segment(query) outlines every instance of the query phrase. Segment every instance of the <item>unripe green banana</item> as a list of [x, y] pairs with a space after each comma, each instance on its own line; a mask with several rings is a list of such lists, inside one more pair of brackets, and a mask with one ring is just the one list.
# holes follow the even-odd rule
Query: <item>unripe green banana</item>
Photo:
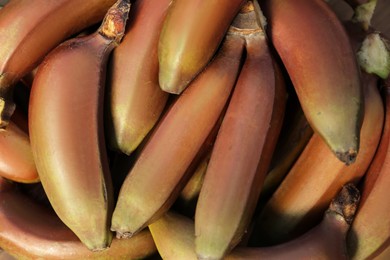
[[173, 0], [170, 6], [161, 34], [158, 52], [159, 62], [159, 82], [162, 89], [170, 93], [178, 94], [182, 92], [188, 85], [205, 67], [209, 63], [221, 42], [235, 16], [244, 2], [244, 0], [215, 0], [211, 1], [195, 0], [190, 1], [182, 0]]
[[256, 2], [248, 1], [248, 3], [237, 16], [232, 26], [239, 26], [235, 31], [245, 39], [246, 57], [216, 140], [214, 146], [196, 207], [195, 220], [195, 238], [196, 252], [199, 259], [220, 259], [239, 243], [247, 229], [253, 214], [271, 159], [282, 124], [285, 109], [286, 95], [283, 81], [276, 66], [270, 51], [263, 27], [259, 20], [263, 16]]
[[13, 101], [13, 89], [15, 85], [22, 77], [35, 68], [38, 64], [50, 51], [67, 38], [87, 27], [101, 21], [108, 9], [116, 0], [58, 0], [54, 1], [40, 0], [28, 1], [30, 0], [12, 0], [0, 11], [0, 41], [2, 45], [0, 49], [0, 127], [5, 128], [15, 108]]
[[133, 151], [134, 151], [158, 120], [165, 106], [169, 94], [161, 90], [158, 81], [158, 60], [157, 53], [159, 37], [163, 22], [169, 5], [171, 0], [150, 1], [146, 0], [139, 0], [132, 6], [126, 32], [122, 42], [113, 52], [110, 65], [109, 82], [107, 92], [108, 107], [107, 118], [108, 134], [107, 134], [110, 147], [129, 155]]
[[363, 115], [363, 96], [359, 68], [347, 34], [341, 22], [327, 4], [322, 0], [267, 0], [262, 2], [264, 6], [264, 13], [268, 20], [268, 32], [274, 46], [287, 70], [296, 91], [306, 117], [314, 131], [323, 138], [333, 152], [343, 163], [350, 164], [354, 162], [359, 149], [361, 127]]
[[116, 3], [109, 9], [103, 22], [98, 31], [86, 37], [75, 38], [62, 44], [47, 56], [39, 68], [32, 87], [29, 111], [29, 127], [32, 150], [40, 178], [51, 204], [60, 218], [80, 239], [90, 250], [102, 250], [110, 245], [112, 235], [109, 229], [113, 207], [113, 194], [103, 131], [103, 108], [104, 92], [107, 61], [110, 53], [119, 43], [123, 36], [130, 5], [129, 0], [123, 0]]
[[174, 102], [155, 128], [140, 154], [122, 186], [112, 219], [112, 230], [116, 231], [117, 237], [129, 237], [138, 232], [158, 218], [169, 209], [188, 179], [186, 172], [220, 118], [238, 76], [243, 50], [244, 40], [233, 32], [228, 33], [221, 48], [213, 61]]
[[[36, 202], [29, 196], [20, 192], [16, 186], [10, 182], [6, 182], [0, 176], [0, 247], [19, 260], [44, 259], [49, 260], [55, 260], [60, 259], [64, 260], [87, 259], [101, 260], [136, 259], [144, 258], [153, 254], [156, 250], [154, 242], [149, 231], [145, 230], [132, 238], [127, 240], [119, 240], [114, 238], [110, 248], [99, 252], [93, 252], [87, 249], [67, 226], [63, 224], [54, 211]], [[3, 259], [0, 253], [0, 259]]]

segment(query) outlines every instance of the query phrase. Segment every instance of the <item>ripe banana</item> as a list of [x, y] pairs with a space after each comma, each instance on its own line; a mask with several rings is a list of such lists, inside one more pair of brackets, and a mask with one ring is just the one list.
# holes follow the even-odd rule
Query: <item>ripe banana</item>
[[272, 158], [271, 164], [263, 185], [260, 197], [261, 201], [267, 201], [282, 181], [309, 141], [313, 133], [313, 131], [308, 123], [300, 106], [294, 107], [289, 103], [290, 99], [287, 104], [285, 117], [286, 121], [283, 126], [280, 135], [280, 137], [276, 146], [274, 154]]
[[113, 214], [111, 230], [116, 231], [117, 237], [129, 237], [136, 233], [161, 216], [172, 204], [187, 181], [186, 171], [209, 135], [222, 113], [238, 76], [243, 50], [244, 40], [231, 31], [227, 35], [219, 52], [213, 61], [206, 69], [177, 99], [170, 107], [152, 133], [149, 139], [143, 148], [120, 190], [119, 197]]
[[378, 145], [382, 131], [384, 116], [383, 103], [377, 87], [378, 77], [363, 73], [365, 105], [365, 112], [363, 125], [361, 133], [361, 147], [360, 152], [354, 164], [348, 166], [336, 159], [321, 138], [315, 133], [279, 187], [267, 203], [257, 221], [257, 226], [254, 231], [262, 234], [261, 239], [261, 245], [267, 245], [283, 242], [298, 236], [317, 223], [322, 213], [339, 188], [346, 183], [351, 182], [356, 182], [363, 176], [372, 160]]
[[16, 112], [13, 116], [6, 130], [0, 130], [0, 176], [1, 176], [13, 181], [25, 183], [32, 183], [40, 181], [35, 165], [31, 148], [28, 134], [24, 131], [16, 124], [13, 121], [16, 114], [20, 114], [20, 112]]
[[287, 70], [296, 91], [306, 117], [314, 131], [323, 138], [330, 148], [339, 159], [346, 164], [354, 163], [359, 148], [360, 132], [363, 115], [363, 97], [358, 64], [343, 25], [327, 4], [322, 0], [265, 0], [263, 9], [268, 21], [268, 32], [274, 46]]
[[[273, 247], [251, 248], [237, 247], [229, 254], [224, 259], [234, 260], [239, 259], [324, 259], [347, 259], [345, 240], [347, 232], [359, 201], [359, 192], [354, 186], [349, 184], [343, 187], [337, 196], [331, 203], [322, 220], [318, 225], [297, 239]], [[169, 212], [149, 226], [152, 235], [157, 247], [159, 253], [163, 259], [183, 259], [194, 260], [198, 259], [194, 249], [195, 245], [194, 224], [192, 220], [173, 212]]]
[[13, 101], [13, 89], [15, 84], [26, 74], [37, 66], [47, 53], [60, 43], [75, 33], [80, 31], [85, 28], [96, 23], [102, 19], [110, 6], [116, 1], [114, 0], [59, 0], [55, 1], [39, 0], [32, 1], [24, 0], [12, 0], [0, 11], [0, 41], [2, 44], [0, 51], [0, 127], [5, 128], [15, 108]]
[[70, 40], [62, 44], [47, 56], [40, 66], [33, 84], [29, 109], [29, 123], [30, 137], [33, 154], [41, 181], [51, 203], [56, 212], [61, 219], [80, 239], [90, 250], [100, 250], [108, 247], [112, 237], [109, 227], [114, 204], [103, 130], [103, 109], [105, 74], [108, 57], [112, 49], [118, 45], [123, 35], [130, 5], [128, 0], [116, 2], [109, 10], [98, 31], [88, 36]]
[[98, 252], [93, 252], [87, 249], [79, 240], [70, 229], [63, 224], [52, 209], [43, 206], [17, 190], [16, 185], [5, 181], [0, 178], [0, 247], [9, 253], [17, 259], [99, 259], [103, 260], [132, 259], [140, 259], [151, 255], [157, 250], [152, 238], [150, 232], [146, 230], [128, 240], [122, 240], [114, 239], [109, 249]]
[[247, 229], [256, 205], [260, 192], [282, 124], [285, 108], [286, 94], [282, 78], [279, 74], [268, 46], [263, 27], [259, 22], [262, 15], [260, 9], [256, 8], [257, 2], [248, 1], [243, 11], [238, 14], [236, 21], [245, 21], [242, 27], [235, 29], [245, 38], [246, 57], [216, 140], [214, 146], [196, 207], [195, 220], [195, 237], [196, 253], [200, 259], [220, 259], [239, 243]]
[[349, 229], [359, 203], [360, 193], [358, 189], [352, 184], [346, 184], [338, 193], [336, 197], [331, 202], [324, 214], [321, 222], [301, 236], [288, 242], [274, 246], [262, 248], [238, 248], [233, 250], [232, 254], [227, 257], [226, 260], [241, 259], [274, 259], [276, 260], [289, 259], [348, 259], [346, 244], [346, 236]]
[[227, 1], [221, 0], [212, 1], [194, 0], [190, 1], [180, 0], [173, 0], [167, 14], [160, 37], [158, 50], [159, 68], [159, 82], [162, 89], [167, 92], [176, 94], [180, 94], [188, 85], [205, 67], [209, 63], [221, 42], [235, 16], [239, 11], [245, 0], [231, 0]]
[[[381, 255], [384, 257], [386, 248], [390, 248], [390, 205], [389, 200], [390, 174], [389, 162], [390, 158], [389, 140], [390, 136], [390, 89], [388, 85], [385, 89], [386, 116], [384, 129], [380, 145], [372, 163], [367, 173], [363, 184], [362, 199], [348, 236], [348, 245], [349, 253], [352, 259], [375, 259]], [[390, 256], [388, 251], [386, 256]]]
[[172, 0], [151, 1], [143, 0], [139, 0], [132, 6], [126, 32], [122, 42], [113, 52], [109, 73], [109, 80], [107, 96], [109, 105], [107, 110], [108, 132], [108, 139], [110, 147], [116, 150], [129, 154], [134, 151], [158, 120], [165, 106], [169, 94], [161, 90], [158, 81], [158, 60], [157, 53], [159, 37], [163, 22], [169, 5]]
[[206, 152], [203, 158], [201, 159], [194, 172], [184, 187], [181, 191], [175, 203], [176, 209], [182, 214], [190, 217], [194, 217], [197, 202], [201, 188], [203, 184], [204, 179], [210, 158], [212, 149], [210, 151]]

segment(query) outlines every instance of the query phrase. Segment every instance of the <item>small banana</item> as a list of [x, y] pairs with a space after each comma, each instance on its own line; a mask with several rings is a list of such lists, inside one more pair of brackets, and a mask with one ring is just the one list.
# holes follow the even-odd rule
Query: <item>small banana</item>
[[231, 31], [226, 37], [222, 46], [214, 60], [208, 66], [175, 101], [161, 119], [145, 144], [121, 188], [116, 206], [113, 214], [111, 230], [116, 231], [117, 237], [129, 237], [141, 230], [165, 213], [176, 199], [189, 177], [187, 171], [191, 164], [215, 126], [223, 112], [237, 78], [241, 64], [244, 45], [244, 40]]
[[75, 38], [62, 44], [47, 56], [41, 65], [35, 77], [31, 93], [29, 111], [29, 123], [30, 137], [33, 154], [41, 181], [51, 204], [60, 218], [80, 239], [90, 250], [99, 250], [109, 247], [112, 236], [109, 227], [114, 204], [112, 187], [105, 145], [103, 126], [103, 105], [106, 67], [109, 54], [119, 43], [124, 34], [125, 26], [130, 6], [129, 0], [117, 1], [109, 10], [98, 31], [88, 36]]
[[233, 24], [243, 26], [236, 29], [238, 34], [242, 35], [245, 40], [246, 54], [245, 60], [215, 142], [214, 146], [196, 207], [195, 218], [195, 239], [196, 253], [200, 259], [220, 259], [239, 243], [247, 229], [253, 214], [271, 159], [282, 124], [285, 109], [286, 95], [284, 83], [271, 54], [262, 24], [259, 22], [262, 14], [256, 1], [249, 1], [236, 18]]
[[109, 82], [107, 92], [108, 108], [107, 110], [108, 142], [111, 148], [122, 152], [126, 154], [133, 152], [156, 123], [162, 113], [168, 98], [168, 93], [161, 90], [158, 81], [158, 60], [157, 53], [159, 37], [163, 22], [169, 5], [171, 0], [150, 1], [144, 0], [138, 0], [132, 7], [125, 35], [120, 45], [114, 50], [109, 67]]
[[350, 164], [354, 162], [359, 149], [361, 127], [364, 111], [363, 102], [363, 94], [358, 63], [343, 25], [329, 6], [322, 0], [267, 0], [262, 2], [265, 15], [268, 20], [268, 33], [275, 48], [287, 70], [296, 91], [306, 117], [312, 128], [328, 145], [337, 157], [346, 164]]
[[101, 21], [108, 9], [116, 0], [58, 0], [54, 1], [40, 0], [29, 1], [27, 0], [12, 0], [0, 11], [0, 41], [2, 45], [0, 49], [0, 127], [5, 128], [15, 108], [13, 101], [13, 91], [16, 83], [30, 71], [34, 69], [38, 64], [50, 51], [67, 38], [87, 27]]
[[17, 259], [23, 260], [32, 259], [48, 259], [52, 260], [61, 259], [66, 260], [83, 259], [106, 260], [129, 259], [140, 259], [151, 255], [156, 252], [155, 244], [149, 231], [145, 230], [132, 238], [127, 240], [123, 240], [113, 239], [111, 246], [106, 250], [98, 252], [93, 252], [87, 249], [67, 226], [62, 223], [53, 210], [40, 204], [18, 190], [15, 184], [6, 181], [0, 177], [0, 247]]
[[236, 14], [239, 12], [241, 5], [246, 1], [242, 0], [231, 0], [227, 1], [221, 0], [208, 1], [198, 0], [187, 1], [183, 0], [173, 0], [171, 4], [161, 32], [158, 51], [159, 65], [159, 82], [162, 89], [167, 92], [177, 94], [181, 93], [188, 85], [205, 67], [209, 63], [225, 35]]

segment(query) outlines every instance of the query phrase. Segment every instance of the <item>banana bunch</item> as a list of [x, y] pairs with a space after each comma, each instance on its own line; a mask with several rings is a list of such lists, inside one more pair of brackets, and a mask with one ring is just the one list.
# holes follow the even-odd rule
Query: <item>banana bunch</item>
[[0, 2], [0, 176], [0, 259], [188, 259], [390, 259], [390, 253], [390, 167], [390, 46], [385, 34], [376, 29], [378, 10], [384, 0], [232, 0], [228, 1], [140, 0], [71, 0], [43, 1], [11, 0]]

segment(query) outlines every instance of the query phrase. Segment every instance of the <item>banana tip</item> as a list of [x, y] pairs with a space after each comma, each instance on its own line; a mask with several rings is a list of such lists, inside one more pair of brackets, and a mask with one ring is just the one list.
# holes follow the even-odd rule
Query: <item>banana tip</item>
[[134, 234], [130, 232], [124, 232], [112, 230], [113, 231], [117, 232], [116, 233], [116, 238], [119, 239], [127, 239], [131, 238]]
[[357, 151], [354, 149], [349, 149], [348, 151], [344, 152], [337, 152], [335, 153], [337, 158], [341, 161], [347, 165], [349, 165], [355, 162], [356, 160], [357, 155]]
[[11, 117], [14, 112], [16, 106], [15, 106], [14, 102], [11, 101], [7, 99], [1, 98], [0, 99], [0, 129], [5, 129], [7, 126]]

